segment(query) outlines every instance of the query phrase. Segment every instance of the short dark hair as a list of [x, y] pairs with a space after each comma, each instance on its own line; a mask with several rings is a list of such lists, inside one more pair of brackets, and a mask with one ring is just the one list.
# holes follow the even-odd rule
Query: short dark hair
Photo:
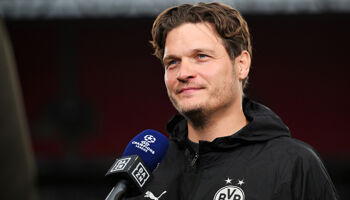
[[[212, 24], [219, 36], [220, 36], [229, 55], [232, 62], [236, 56], [240, 55], [243, 50], [249, 51], [250, 56], [252, 56], [252, 49], [249, 30], [247, 23], [238, 11], [227, 5], [215, 2], [213, 3], [200, 3], [192, 5], [190, 4], [184, 4], [169, 8], [160, 13], [154, 22], [152, 29], [152, 39], [151, 43], [155, 50], [154, 55], [162, 61], [164, 54], [165, 43], [167, 35], [171, 30], [185, 23], [196, 23], [207, 22]], [[247, 78], [243, 80], [242, 87], [245, 88], [248, 79], [248, 75]]]

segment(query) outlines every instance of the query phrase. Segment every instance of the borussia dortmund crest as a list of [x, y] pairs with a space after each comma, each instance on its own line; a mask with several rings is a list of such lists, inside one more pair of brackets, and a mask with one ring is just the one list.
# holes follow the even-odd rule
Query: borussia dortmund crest
[[[244, 192], [239, 186], [242, 186], [245, 183], [243, 179], [241, 180], [233, 181], [235, 180], [231, 179], [229, 177], [225, 180], [224, 181], [226, 182], [226, 186], [223, 187], [218, 190], [215, 195], [213, 199], [214, 200], [244, 200], [245, 198]], [[232, 184], [235, 183], [236, 183], [238, 186]]]

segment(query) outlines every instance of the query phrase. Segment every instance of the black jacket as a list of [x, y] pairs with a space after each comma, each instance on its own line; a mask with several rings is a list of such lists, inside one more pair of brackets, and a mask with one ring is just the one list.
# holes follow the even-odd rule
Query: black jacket
[[268, 108], [255, 102], [245, 99], [243, 109], [249, 124], [236, 133], [227, 137], [217, 138], [212, 142], [200, 141], [198, 154], [187, 139], [187, 122], [182, 116], [177, 115], [167, 124], [167, 129], [170, 134], [170, 145], [166, 156], [160, 165], [154, 172], [154, 176], [151, 184], [146, 190], [147, 192], [133, 199], [186, 200], [272, 200], [276, 199], [283, 200], [330, 200], [337, 199], [335, 189], [319, 157], [309, 145], [290, 137], [289, 129], [283, 123], [279, 117]]

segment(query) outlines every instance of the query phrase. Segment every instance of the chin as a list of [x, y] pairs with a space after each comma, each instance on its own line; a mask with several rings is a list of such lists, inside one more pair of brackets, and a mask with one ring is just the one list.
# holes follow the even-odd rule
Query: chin
[[183, 114], [191, 112], [200, 110], [204, 110], [204, 106], [197, 104], [195, 105], [191, 105], [181, 106], [181, 105], [176, 109], [182, 114]]
[[193, 98], [192, 100], [190, 99], [186, 99], [181, 101], [176, 101], [175, 103], [179, 109], [184, 110], [190, 110], [197, 109], [203, 107], [203, 102], [197, 101], [196, 102]]
[[183, 110], [181, 114], [182, 115], [188, 120], [189, 120], [192, 125], [192, 127], [198, 130], [199, 130], [203, 129], [206, 125], [208, 121], [208, 114], [206, 110], [205, 111], [203, 107], [194, 107], [191, 109]]
[[190, 112], [196, 110], [201, 110], [205, 108], [204, 103], [201, 99], [196, 99], [192, 98], [188, 99], [185, 98], [181, 99], [176, 99], [172, 96], [169, 96], [170, 99], [173, 105], [179, 113], [184, 114], [182, 113]]

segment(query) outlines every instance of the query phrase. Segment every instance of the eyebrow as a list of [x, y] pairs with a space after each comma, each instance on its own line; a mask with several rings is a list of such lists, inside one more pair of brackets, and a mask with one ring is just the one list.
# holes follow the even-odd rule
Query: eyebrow
[[[189, 54], [190, 55], [191, 55], [202, 52], [207, 52], [211, 54], [215, 54], [215, 51], [210, 49], [204, 48], [195, 48], [197, 49], [192, 49]], [[176, 56], [171, 54], [169, 55], [168, 55], [163, 58], [163, 62], [165, 62], [167, 60], [174, 59], [178, 59], [178, 56]]]
[[213, 54], [215, 54], [215, 51], [211, 49], [203, 48], [196, 48], [198, 49], [193, 49], [192, 52], [192, 54], [202, 52], [207, 52]]
[[174, 55], [167, 55], [167, 56], [163, 58], [163, 62], [167, 61], [165, 60], [177, 59], [178, 57]]

